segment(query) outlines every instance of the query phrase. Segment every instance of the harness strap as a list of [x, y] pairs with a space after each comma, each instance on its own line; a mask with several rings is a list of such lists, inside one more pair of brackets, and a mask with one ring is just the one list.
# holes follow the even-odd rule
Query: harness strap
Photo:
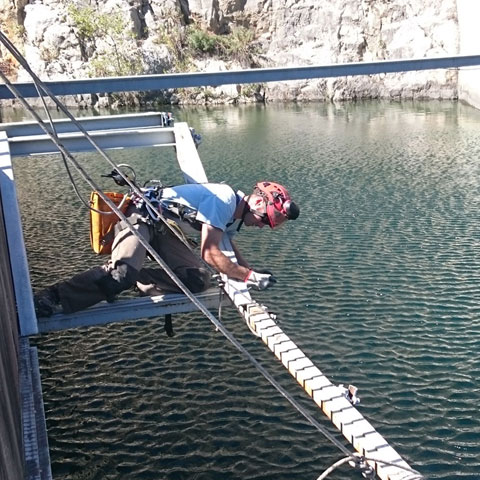
[[[250, 196], [248, 196], [244, 201], [244, 207], [242, 211], [241, 220], [236, 230], [237, 232], [238, 233], [243, 225], [246, 214], [250, 211], [250, 207], [248, 203]], [[237, 194], [237, 205], [238, 203], [238, 198], [239, 198]]]
[[197, 214], [197, 210], [179, 203], [169, 201], [165, 203], [160, 203], [161, 210], [163, 215], [167, 218], [177, 221], [182, 221], [187, 223], [195, 230], [200, 232], [202, 228], [202, 223], [196, 219]]
[[[142, 215], [138, 212], [135, 212], [127, 216], [128, 220], [132, 225], [136, 225], [142, 222], [142, 223], [151, 224], [151, 220]], [[115, 235], [119, 233], [125, 229], [128, 228], [127, 222], [126, 222], [122, 220], [118, 222], [115, 226]]]

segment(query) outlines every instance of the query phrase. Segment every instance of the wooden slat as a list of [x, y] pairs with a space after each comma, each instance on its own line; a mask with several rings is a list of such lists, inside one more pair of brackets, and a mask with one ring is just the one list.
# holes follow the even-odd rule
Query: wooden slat
[[[256, 305], [245, 311], [244, 315], [252, 330], [257, 333], [268, 347], [282, 363], [324, 413], [358, 452], [367, 457], [378, 459], [380, 462], [368, 462], [375, 468], [379, 478], [384, 480], [417, 479], [419, 475], [408, 472], [409, 466], [388, 443], [346, 398], [344, 389], [332, 384], [329, 380], [305, 355], [296, 345], [278, 326], [268, 313], [259, 313]], [[404, 468], [385, 466], [381, 461], [394, 463]]]

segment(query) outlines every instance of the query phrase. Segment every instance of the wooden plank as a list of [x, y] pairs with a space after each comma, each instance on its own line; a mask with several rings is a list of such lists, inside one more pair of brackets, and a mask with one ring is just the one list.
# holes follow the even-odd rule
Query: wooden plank
[[[252, 330], [257, 333], [268, 347], [280, 360], [288, 370], [325, 414], [359, 453], [367, 457], [375, 459], [379, 462], [368, 461], [375, 468], [378, 475], [382, 480], [419, 479], [418, 475], [409, 472], [410, 467], [388, 443], [346, 398], [344, 389], [331, 383], [327, 377], [314, 365], [286, 334], [281, 331], [272, 318], [267, 320], [255, 314], [250, 318], [247, 311], [244, 315]], [[381, 461], [395, 463], [397, 467], [386, 466]]]

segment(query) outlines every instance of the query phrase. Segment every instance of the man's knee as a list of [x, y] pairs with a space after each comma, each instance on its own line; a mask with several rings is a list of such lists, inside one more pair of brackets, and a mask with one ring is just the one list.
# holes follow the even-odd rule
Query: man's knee
[[198, 293], [208, 289], [211, 283], [211, 273], [207, 269], [200, 267], [201, 268], [189, 267], [183, 267], [175, 271], [179, 277], [188, 289], [193, 293]]
[[127, 264], [123, 262], [117, 262], [112, 270], [111, 270], [104, 276], [95, 282], [98, 286], [99, 290], [104, 294], [108, 302], [113, 302], [119, 293], [130, 288], [135, 284], [138, 277], [138, 271]]

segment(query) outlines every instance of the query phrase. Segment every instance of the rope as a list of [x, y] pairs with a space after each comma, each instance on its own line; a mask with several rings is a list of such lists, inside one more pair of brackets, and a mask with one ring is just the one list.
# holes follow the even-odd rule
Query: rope
[[[71, 184], [78, 199], [82, 202], [85, 207], [98, 213], [103, 213], [92, 208], [83, 198], [80, 194], [77, 187], [74, 179], [72, 175], [68, 164], [65, 155], [61, 152], [60, 152], [62, 160]], [[49, 110], [46, 104], [44, 96], [41, 92], [37, 83], [34, 82], [35, 87], [43, 105], [45, 113], [49, 121], [50, 126], [53, 132], [58, 136], [54, 123]]]
[[[320, 432], [346, 454], [350, 454], [347, 448], [319, 424], [269, 373], [239, 342], [222, 323], [218, 321], [204, 305], [198, 300], [175, 274], [144, 237], [140, 235], [127, 218], [105, 194], [83, 168], [61, 143], [58, 137], [54, 132], [50, 131], [39, 116], [25, 100], [4, 74], [0, 70], [0, 75], [8, 88], [33, 117], [42, 129], [51, 139], [63, 155], [70, 161], [92, 189], [97, 191], [99, 195], [112, 210], [116, 213], [155, 261], [160, 265], [179, 288], [187, 297], [231, 343], [237, 350], [241, 352], [275, 389]], [[107, 158], [114, 168], [116, 166], [93, 141], [80, 124], [81, 130], [88, 137], [95, 148], [101, 151], [102, 157]], [[57, 98], [55, 102], [63, 112], [64, 111], [73, 122], [78, 123]], [[53, 98], [46, 87], [41, 84], [43, 91]], [[5, 37], [0, 30], [0, 41], [4, 42]], [[129, 179], [120, 172], [125, 181], [130, 184]], [[31, 77], [37, 79], [36, 74]], [[27, 71], [31, 71], [27, 65]], [[136, 186], [130, 185], [136, 190]]]
[[372, 466], [366, 462], [374, 462], [382, 465], [386, 467], [392, 466], [414, 475], [408, 477], [408, 480], [423, 480], [424, 478], [419, 472], [409, 467], [402, 466], [397, 463], [393, 463], [378, 459], [366, 457], [356, 453], [347, 456], [339, 460], [326, 469], [316, 480], [323, 480], [327, 478], [329, 474], [336, 470], [340, 466], [348, 462], [352, 467], [361, 471], [363, 477], [369, 479], [375, 479], [375, 472]]
[[340, 460], [336, 462], [324, 471], [317, 479], [318, 480], [324, 480], [331, 473], [335, 470], [340, 466], [352, 460], [352, 456], [347, 456], [349, 457], [345, 457]]
[[[315, 420], [270, 374], [232, 334], [192, 293], [175, 274], [149, 243], [134, 227], [123, 213], [103, 192], [96, 183], [63, 145], [57, 134], [50, 115], [49, 114], [51, 132], [39, 116], [11, 83], [0, 69], [0, 76], [7, 87], [33, 117], [44, 132], [48, 135], [64, 157], [69, 160], [92, 189], [96, 191], [102, 199], [118, 216], [151, 256], [186, 296], [224, 336], [299, 413], [315, 428], [329, 440], [350, 459], [355, 458], [345, 446]], [[77, 127], [84, 136], [108, 163], [117, 170], [126, 183], [144, 200], [157, 215], [157, 219], [163, 221], [168, 228], [170, 225], [138, 188], [117, 166], [93, 140], [88, 133], [66, 108], [49, 90], [30, 68], [27, 62], [5, 35], [0, 30], [0, 40], [31, 76], [46, 108], [43, 96], [39, 90], [39, 87], [53, 100], [58, 107]], [[180, 240], [184, 241], [175, 229], [171, 229]], [[372, 459], [372, 461], [383, 463], [387, 462]], [[212, 270], [211, 266], [206, 264]]]
[[[54, 96], [48, 88], [31, 69], [28, 63], [22, 55], [4, 34], [0, 29], [0, 40], [24, 69], [29, 73], [38, 91], [39, 87], [49, 96], [56, 105], [72, 122], [84, 136], [86, 139], [109, 165], [118, 172], [122, 179], [128, 184], [132, 191], [138, 195], [152, 211], [156, 217], [156, 221], [162, 221], [165, 225], [169, 226], [166, 220], [138, 187], [135, 183], [130, 180], [98, 145], [83, 126], [75, 118], [63, 104], [60, 100]], [[60, 141], [54, 130], [50, 131], [42, 120], [20, 94], [16, 88], [11, 84], [4, 73], [0, 71], [0, 75], [8, 88], [12, 93], [24, 106], [31, 114], [45, 133], [49, 136], [60, 151], [63, 154], [75, 165], [75, 161], [71, 154], [67, 153], [65, 148], [59, 148]], [[101, 197], [117, 215], [122, 221], [124, 216], [118, 215], [116, 208], [103, 196], [100, 188], [95, 188]], [[176, 230], [171, 230], [178, 239], [188, 248], [192, 251], [190, 247], [178, 233]], [[210, 272], [216, 273], [212, 267], [200, 257], [199, 258]]]

